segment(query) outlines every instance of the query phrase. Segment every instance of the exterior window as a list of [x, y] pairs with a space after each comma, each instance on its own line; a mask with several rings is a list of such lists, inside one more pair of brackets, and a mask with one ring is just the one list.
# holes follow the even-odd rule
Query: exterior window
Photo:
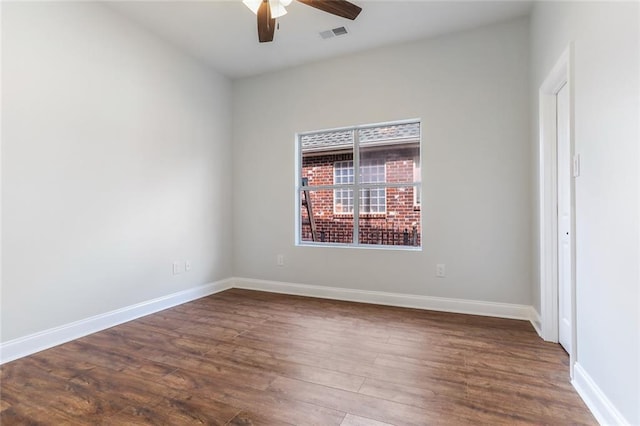
[[393, 123], [359, 126], [349, 128], [302, 133], [297, 135], [297, 146], [298, 158], [297, 171], [299, 177], [296, 186], [297, 223], [296, 236], [297, 244], [321, 245], [374, 246], [389, 246], [411, 248], [421, 248], [420, 175], [420, 150], [421, 130], [419, 121], [406, 121]]
[[[360, 191], [360, 214], [366, 214], [385, 213], [386, 209], [386, 188], [362, 188]], [[362, 183], [385, 183], [386, 167], [383, 159], [367, 160], [361, 162], [360, 169], [360, 174]], [[353, 214], [353, 189], [334, 189], [334, 213], [339, 214], [344, 213], [349, 214]], [[353, 161], [339, 161], [334, 163], [334, 184], [338, 185], [343, 184], [354, 184]]]

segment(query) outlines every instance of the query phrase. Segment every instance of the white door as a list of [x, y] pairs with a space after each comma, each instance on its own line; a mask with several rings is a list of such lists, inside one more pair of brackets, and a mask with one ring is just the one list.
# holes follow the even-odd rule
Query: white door
[[566, 83], [556, 95], [557, 103], [557, 159], [558, 229], [558, 283], [559, 343], [571, 354], [571, 294], [572, 272], [572, 254], [571, 204], [571, 154], [569, 128], [569, 91]]

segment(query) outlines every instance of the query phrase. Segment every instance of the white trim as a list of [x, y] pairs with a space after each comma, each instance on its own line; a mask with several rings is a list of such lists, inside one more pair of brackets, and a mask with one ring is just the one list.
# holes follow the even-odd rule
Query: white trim
[[540, 222], [539, 226], [540, 272], [541, 324], [542, 338], [547, 341], [558, 342], [558, 321], [557, 238], [557, 222], [556, 205], [557, 201], [556, 174], [556, 154], [557, 148], [555, 119], [551, 120], [546, 119], [555, 116], [555, 101], [553, 96], [546, 95], [541, 90], [539, 95], [540, 99], [540, 112], [539, 181], [539, 209]]
[[136, 304], [53, 328], [12, 340], [0, 344], [0, 365], [8, 362], [82, 337], [138, 318], [231, 288], [231, 279], [227, 279], [207, 284]]
[[304, 136], [314, 134], [328, 133], [340, 131], [355, 130], [363, 129], [396, 125], [410, 124], [421, 121], [421, 118], [413, 118], [409, 119], [405, 119], [383, 122], [374, 123], [362, 125], [355, 125], [325, 129], [299, 132], [295, 135], [300, 136]]
[[557, 173], [556, 106], [555, 96], [568, 80], [568, 51], [565, 51], [547, 77], [539, 89], [539, 144], [540, 236], [540, 260], [542, 337], [547, 341], [558, 342], [558, 286], [557, 273], [558, 269], [557, 260]]
[[541, 317], [537, 310], [532, 306], [530, 307], [529, 316], [529, 320], [537, 333], [541, 338], [542, 336], [542, 322]]
[[[557, 209], [557, 185], [556, 97], [557, 92], [566, 84], [569, 91], [569, 117], [570, 159], [575, 154], [574, 129], [574, 91], [572, 75], [573, 71], [573, 47], [571, 43], [560, 57], [539, 89], [539, 225], [540, 273], [541, 319], [540, 329], [542, 339], [558, 343], [558, 277], [557, 230], [558, 226]], [[577, 360], [576, 305], [576, 254], [575, 243], [576, 239], [575, 226], [575, 180], [571, 180], [571, 249], [572, 253], [571, 316], [570, 376], [573, 377], [573, 368]]]
[[233, 287], [237, 288], [293, 295], [323, 298], [328, 299], [403, 307], [466, 314], [525, 320], [531, 320], [531, 306], [504, 303], [479, 301], [394, 293], [312, 285], [245, 278], [233, 278]]
[[580, 364], [576, 363], [574, 367], [574, 376], [571, 383], [596, 419], [602, 425], [613, 425], [626, 426], [630, 424], [606, 396]]
[[[422, 182], [421, 167], [421, 151], [419, 154], [413, 157], [413, 182], [417, 184], [413, 188], [413, 205], [414, 209], [421, 208], [421, 187], [420, 183]], [[418, 199], [420, 195], [420, 203]], [[418, 172], [416, 177], [416, 171]]]

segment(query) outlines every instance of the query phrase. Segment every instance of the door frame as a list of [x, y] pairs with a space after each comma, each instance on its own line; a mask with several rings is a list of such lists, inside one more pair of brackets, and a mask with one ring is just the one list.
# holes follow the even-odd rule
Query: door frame
[[[541, 321], [541, 336], [545, 341], [558, 342], [559, 312], [558, 302], [559, 298], [558, 261], [558, 232], [557, 155], [556, 96], [560, 89], [566, 84], [569, 91], [569, 133], [570, 157], [573, 161], [575, 153], [574, 128], [573, 46], [569, 45], [560, 57], [539, 88], [539, 234]], [[570, 353], [570, 375], [572, 379], [577, 350], [576, 315], [576, 273], [575, 179], [571, 179], [571, 206], [570, 225], [571, 263], [572, 277], [570, 285], [571, 348]], [[575, 172], [572, 167], [572, 178]]]

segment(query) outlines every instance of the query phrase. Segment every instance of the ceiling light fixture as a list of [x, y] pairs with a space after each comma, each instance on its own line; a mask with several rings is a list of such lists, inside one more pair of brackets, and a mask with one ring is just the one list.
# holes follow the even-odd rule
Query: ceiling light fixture
[[285, 8], [291, 4], [292, 0], [243, 0], [243, 2], [253, 13], [257, 15], [260, 6], [263, 2], [268, 1], [270, 8], [271, 14], [271, 18], [278, 18], [285, 15], [287, 12]]
[[[287, 13], [285, 8], [291, 4], [292, 0], [243, 0], [243, 2], [257, 17], [258, 39], [260, 43], [269, 42], [273, 41], [275, 30], [278, 26], [277, 19]], [[362, 8], [346, 0], [297, 0], [299, 2], [333, 15], [352, 20], [356, 19]]]

